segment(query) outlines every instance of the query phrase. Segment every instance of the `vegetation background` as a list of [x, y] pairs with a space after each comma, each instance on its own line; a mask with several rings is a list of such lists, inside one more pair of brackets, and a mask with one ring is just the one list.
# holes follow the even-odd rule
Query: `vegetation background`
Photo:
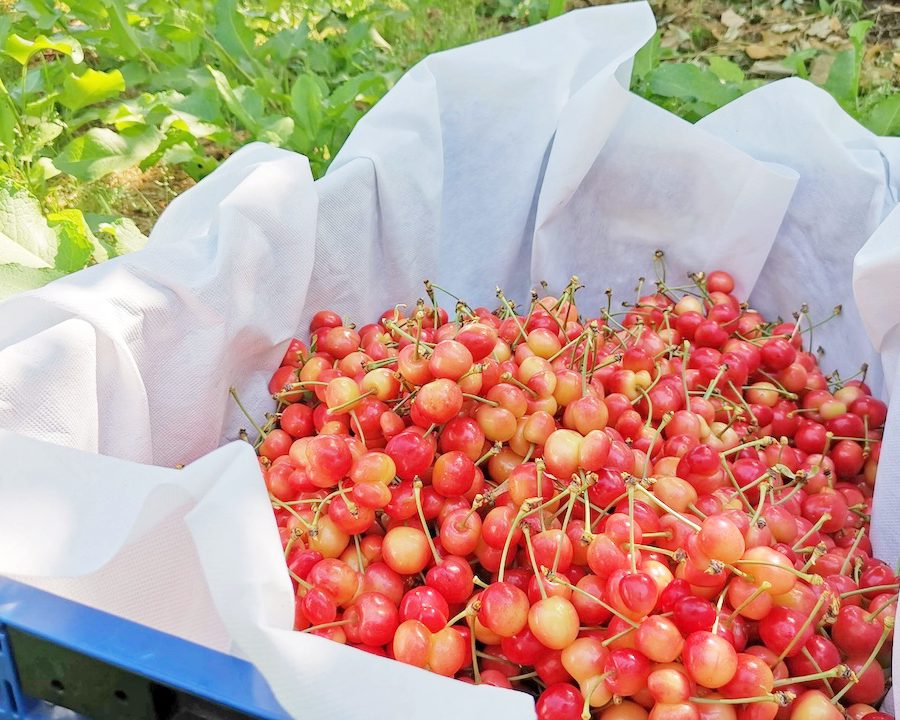
[[[505, 33], [599, 1], [555, 0], [241, 0], [0, 0], [0, 297], [47, 282], [66, 273], [139, 248], [160, 212], [175, 196], [212, 171], [229, 153], [250, 140], [264, 141], [309, 155], [315, 175], [322, 174], [358, 119], [416, 62], [429, 53]], [[765, 82], [795, 74], [826, 88], [847, 111], [878, 135], [900, 135], [900, 5], [868, 0], [651, 0], [660, 29], [635, 61], [632, 86], [635, 91], [692, 122]]]

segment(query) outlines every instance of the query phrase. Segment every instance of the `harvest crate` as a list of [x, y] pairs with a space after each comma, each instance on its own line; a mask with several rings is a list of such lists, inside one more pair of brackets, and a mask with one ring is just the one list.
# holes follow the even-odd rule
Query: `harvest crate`
[[284, 720], [289, 717], [275, 700], [267, 683], [250, 663], [150, 628], [65, 599], [0, 576], [0, 720], [198, 720], [256, 718], [263, 720]]

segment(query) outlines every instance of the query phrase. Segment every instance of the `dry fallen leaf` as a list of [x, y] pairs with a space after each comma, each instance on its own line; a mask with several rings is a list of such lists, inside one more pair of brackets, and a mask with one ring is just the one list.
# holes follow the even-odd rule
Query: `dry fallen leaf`
[[728, 28], [738, 28], [746, 23], [746, 19], [734, 11], [730, 7], [721, 14], [720, 22]]
[[806, 31], [807, 35], [824, 39], [833, 33], [841, 30], [841, 23], [835, 18], [830, 16], [821, 18], [811, 25]]
[[822, 54], [815, 57], [812, 62], [811, 66], [809, 79], [816, 84], [823, 85], [827, 79], [835, 57], [833, 54]]
[[900, 52], [895, 52], [892, 56], [892, 60], [893, 64], [899, 67], [900, 67]]
[[784, 56], [788, 53], [784, 49], [761, 44], [750, 44], [745, 49], [746, 54], [752, 59], [757, 60]]
[[786, 33], [798, 29], [799, 27], [798, 25], [790, 23], [779, 23], [771, 26], [770, 28], [772, 32], [780, 34]]
[[790, 76], [794, 73], [780, 61], [770, 60], [761, 60], [753, 63], [748, 72], [749, 74], [754, 75], [779, 78]]

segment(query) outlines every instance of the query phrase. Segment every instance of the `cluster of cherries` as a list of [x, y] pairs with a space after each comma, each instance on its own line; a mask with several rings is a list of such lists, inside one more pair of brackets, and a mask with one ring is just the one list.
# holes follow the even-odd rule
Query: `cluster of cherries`
[[875, 707], [885, 695], [900, 577], [875, 557], [867, 533], [886, 408], [861, 380], [826, 378], [803, 339], [812, 326], [804, 310], [791, 322], [770, 323], [735, 297], [732, 276], [719, 271], [692, 276], [693, 284], [674, 290], [663, 283], [617, 313], [607, 306], [596, 318], [578, 315], [575, 277], [558, 297], [538, 297], [519, 311], [498, 289], [499, 309], [472, 308], [457, 298], [454, 320], [434, 301], [435, 285], [425, 282], [430, 303], [391, 308], [372, 324], [354, 328], [333, 311], [318, 312], [310, 323], [311, 343], [293, 340], [269, 387], [279, 406], [259, 430], [258, 453], [296, 591], [296, 628], [447, 676], [532, 693], [539, 720], [774, 720], [884, 720]]

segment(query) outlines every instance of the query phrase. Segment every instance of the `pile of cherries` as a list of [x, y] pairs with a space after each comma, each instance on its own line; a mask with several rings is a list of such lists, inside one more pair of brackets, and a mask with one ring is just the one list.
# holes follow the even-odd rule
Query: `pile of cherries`
[[390, 308], [374, 323], [357, 328], [328, 310], [312, 317], [309, 346], [294, 339], [268, 387], [279, 405], [258, 430], [257, 450], [296, 592], [296, 628], [469, 683], [484, 683], [534, 694], [539, 720], [773, 720], [884, 720], [875, 708], [886, 692], [900, 577], [875, 557], [867, 533], [886, 408], [860, 379], [825, 377], [814, 354], [803, 349], [813, 326], [804, 310], [791, 322], [769, 322], [735, 297], [733, 277], [717, 270], [675, 290], [664, 284], [614, 313], [610, 304], [591, 318], [576, 309], [577, 277], [556, 297], [533, 294], [531, 303], [518, 309], [498, 290], [499, 309], [472, 308], [457, 298], [453, 319], [434, 300], [438, 287], [426, 281], [428, 302]]

